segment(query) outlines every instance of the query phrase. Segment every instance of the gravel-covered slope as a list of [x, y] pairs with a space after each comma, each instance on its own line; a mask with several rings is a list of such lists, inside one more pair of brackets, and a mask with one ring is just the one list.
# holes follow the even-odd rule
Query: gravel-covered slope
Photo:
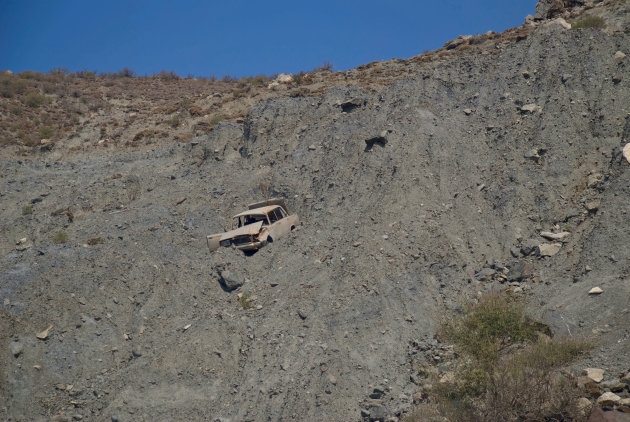
[[[316, 98], [302, 97], [266, 100], [254, 106], [243, 123], [222, 123], [206, 136], [149, 151], [80, 156], [70, 161], [4, 159], [0, 163], [0, 307], [0, 374], [0, 419], [28, 420], [60, 414], [98, 420], [358, 420], [375, 386], [382, 390], [380, 401], [393, 414], [408, 409], [410, 397], [419, 390], [417, 350], [435, 350], [433, 334], [441, 316], [456, 309], [463, 298], [496, 289], [510, 289], [530, 300], [532, 313], [546, 321], [558, 335], [589, 335], [599, 347], [584, 365], [606, 367], [612, 373], [629, 370], [629, 231], [627, 223], [630, 164], [621, 157], [620, 148], [630, 140], [630, 62], [613, 57], [618, 50], [630, 55], [628, 34], [595, 30], [568, 30], [553, 22], [540, 25], [534, 33], [501, 49], [460, 55], [457, 59], [424, 63], [415, 75], [373, 94], [356, 87], [337, 87]], [[230, 216], [244, 209], [248, 202], [283, 195], [303, 225], [250, 257], [229, 248], [208, 254], [204, 236], [222, 231]], [[557, 255], [545, 258], [522, 253], [530, 243], [545, 244], [540, 231], [571, 232]], [[525, 272], [519, 285], [474, 276], [487, 264]], [[246, 282], [237, 291], [227, 293], [218, 282], [220, 268], [228, 267]], [[67, 244], [56, 244], [51, 240], [60, 230], [67, 234]], [[586, 293], [596, 284], [605, 291], [595, 298]], [[45, 340], [35, 336], [52, 324]]]

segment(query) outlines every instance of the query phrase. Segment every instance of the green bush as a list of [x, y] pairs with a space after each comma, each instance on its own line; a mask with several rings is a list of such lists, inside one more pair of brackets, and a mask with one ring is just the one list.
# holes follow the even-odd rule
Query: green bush
[[463, 352], [471, 355], [481, 361], [492, 361], [496, 359], [500, 351], [511, 343], [534, 339], [536, 335], [535, 324], [525, 313], [522, 305], [509, 301], [503, 294], [490, 294], [481, 299], [478, 304], [465, 306], [464, 314], [444, 322], [442, 332], [446, 339], [452, 342]]
[[28, 205], [24, 205], [22, 208], [22, 215], [29, 215], [33, 213], [33, 209], [32, 206]]
[[53, 239], [52, 239], [55, 244], [65, 244], [68, 240], [68, 234], [62, 231], [58, 231], [53, 237]]
[[240, 304], [244, 310], [247, 310], [253, 307], [253, 305], [250, 298], [250, 293], [246, 292], [245, 292], [240, 296], [239, 301]]
[[572, 29], [600, 29], [605, 28], [606, 24], [604, 19], [598, 16], [588, 16], [575, 23], [572, 27]]
[[43, 95], [36, 93], [29, 93], [24, 97], [23, 101], [24, 105], [28, 106], [29, 107], [33, 107], [33, 108], [42, 106], [42, 105], [50, 103], [50, 98], [44, 95]]
[[430, 394], [438, 401], [441, 412], [451, 420], [484, 421], [488, 420], [521, 421], [575, 420], [580, 417], [576, 406], [581, 393], [573, 380], [561, 375], [559, 370], [594, 347], [584, 341], [572, 339], [553, 340], [536, 330], [544, 326], [527, 316], [523, 305], [511, 300], [504, 295], [494, 293], [483, 298], [477, 303], [465, 307], [463, 312], [443, 322], [440, 335], [445, 339], [452, 342], [460, 358], [456, 372], [458, 376], [454, 381], [436, 383]]

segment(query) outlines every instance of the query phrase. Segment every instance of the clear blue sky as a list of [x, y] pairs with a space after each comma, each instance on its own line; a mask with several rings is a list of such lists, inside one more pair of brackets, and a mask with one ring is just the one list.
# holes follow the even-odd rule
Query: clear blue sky
[[376, 60], [407, 58], [439, 47], [459, 34], [478, 34], [493, 30], [499, 32], [522, 23], [526, 15], [534, 13], [536, 0], [396, 0], [388, 1], [360, 0], [263, 1], [139, 0], [0, 0], [0, 70], [22, 71], [27, 70], [47, 71], [59, 67], [77, 70], [117, 71], [127, 66], [140, 75], [157, 73], [162, 70], [174, 71], [182, 76], [193, 74], [197, 76], [224, 75], [241, 76], [310, 70], [328, 61], [336, 70], [343, 70]]

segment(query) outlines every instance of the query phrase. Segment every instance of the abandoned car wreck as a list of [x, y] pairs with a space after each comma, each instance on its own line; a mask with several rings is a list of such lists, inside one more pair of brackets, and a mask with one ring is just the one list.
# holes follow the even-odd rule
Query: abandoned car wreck
[[259, 249], [294, 230], [299, 225], [299, 219], [297, 215], [289, 215], [284, 200], [280, 198], [274, 198], [248, 205], [248, 210], [233, 216], [231, 230], [225, 232], [207, 236], [207, 243], [210, 253], [220, 247], [234, 247], [243, 251], [247, 254], [253, 253]]

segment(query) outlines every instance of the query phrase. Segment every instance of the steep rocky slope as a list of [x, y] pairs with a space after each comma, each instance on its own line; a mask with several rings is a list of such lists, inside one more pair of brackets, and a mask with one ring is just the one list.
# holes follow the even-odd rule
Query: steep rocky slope
[[[630, 190], [630, 164], [621, 156], [621, 147], [630, 140], [630, 75], [629, 48], [627, 2], [605, 1], [585, 11], [583, 7], [564, 11], [569, 22], [584, 13], [599, 13], [617, 25], [606, 29], [567, 30], [559, 21], [532, 22], [498, 37], [462, 38], [440, 51], [405, 61], [371, 65], [380, 69], [410, 69], [394, 83], [373, 88], [340, 84], [315, 96], [270, 96], [252, 106], [242, 120], [219, 123], [207, 133], [192, 133], [189, 142], [174, 143], [169, 136], [156, 145], [69, 150], [75, 142], [69, 134], [50, 151], [29, 151], [25, 160], [8, 144], [1, 165], [0, 246], [1, 344], [0, 419], [25, 420], [61, 415], [100, 420], [359, 420], [370, 405], [399, 416], [409, 409], [413, 394], [422, 391], [421, 356], [448, 354], [433, 338], [440, 316], [457, 308], [463, 298], [504, 288], [529, 300], [532, 314], [546, 322], [557, 335], [587, 336], [599, 347], [573, 370], [594, 366], [606, 368], [609, 379], [629, 370], [630, 231], [626, 223]], [[204, 236], [223, 230], [227, 220], [250, 202], [276, 195], [284, 197], [303, 223], [298, 230], [249, 257], [229, 248], [208, 254]], [[540, 236], [541, 231], [570, 232], [555, 255], [542, 258], [530, 249], [549, 242]], [[221, 289], [217, 267], [225, 265], [246, 280], [234, 293]], [[52, 241], [60, 231], [68, 235], [66, 244]], [[596, 285], [604, 290], [599, 296], [587, 294]]]

